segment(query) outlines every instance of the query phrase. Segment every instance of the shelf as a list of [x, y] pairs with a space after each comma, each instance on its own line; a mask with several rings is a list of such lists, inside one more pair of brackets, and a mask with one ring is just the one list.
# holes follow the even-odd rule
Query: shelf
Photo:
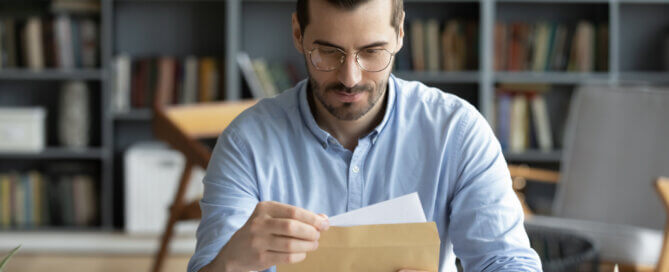
[[128, 112], [120, 113], [115, 113], [113, 118], [117, 121], [151, 121], [153, 116], [151, 109], [133, 109]]
[[102, 148], [93, 148], [75, 149], [60, 147], [49, 147], [40, 152], [31, 153], [23, 152], [0, 152], [0, 159], [73, 159], [79, 159], [94, 160], [103, 159], [106, 155], [106, 150]]
[[662, 83], [669, 83], [669, 71], [665, 72], [622, 72], [620, 75], [620, 79], [621, 83], [632, 82], [640, 82], [653, 84]]
[[[37, 231], [0, 231], [0, 252], [4, 252], [10, 250], [20, 244], [22, 245], [20, 252], [27, 253], [75, 253], [79, 254], [104, 253], [135, 254], [154, 254], [158, 250], [160, 234], [131, 235], [120, 232], [85, 230], [77, 227], [77, 231], [69, 230]], [[170, 253], [182, 253], [192, 254], [195, 249], [195, 245], [196, 241], [194, 232], [189, 234], [176, 234], [170, 246]]]
[[540, 162], [559, 163], [563, 154], [560, 150], [556, 150], [548, 152], [545, 152], [537, 150], [530, 150], [520, 153], [514, 153], [506, 151], [505, 150], [504, 155], [507, 161], [514, 161], [535, 162]]
[[441, 71], [437, 72], [426, 72], [404, 71], [396, 71], [392, 73], [399, 78], [406, 80], [413, 80], [420, 81], [428, 83], [478, 83], [480, 78], [479, 73], [477, 72], [466, 71], [450, 72]]
[[618, 0], [619, 3], [626, 4], [669, 4], [669, 2], [666, 1], [668, 0]]
[[594, 83], [605, 83], [609, 82], [610, 76], [608, 73], [597, 72], [591, 73], [565, 72], [495, 72], [494, 77], [496, 82], [523, 83], [538, 83], [561, 84], [571, 84]]
[[0, 71], [0, 80], [99, 80], [103, 79], [103, 70], [99, 69], [74, 69], [70, 70], [58, 69], [53, 69], [33, 70], [27, 69], [3, 68]]

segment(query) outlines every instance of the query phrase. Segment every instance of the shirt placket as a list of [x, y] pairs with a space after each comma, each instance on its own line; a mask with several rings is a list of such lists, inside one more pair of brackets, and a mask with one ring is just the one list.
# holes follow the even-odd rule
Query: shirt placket
[[355, 149], [351, 158], [348, 169], [348, 196], [347, 211], [354, 210], [362, 207], [363, 202], [364, 176], [363, 174], [364, 160], [369, 149], [369, 138], [364, 138], [359, 141], [358, 145]]

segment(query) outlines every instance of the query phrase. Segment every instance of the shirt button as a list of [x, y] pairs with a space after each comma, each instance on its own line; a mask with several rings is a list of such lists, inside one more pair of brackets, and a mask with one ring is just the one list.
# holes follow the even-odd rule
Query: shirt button
[[330, 145], [331, 144], [336, 144], [336, 143], [335, 139], [331, 138], [329, 140]]
[[354, 173], [358, 173], [359, 171], [359, 167], [358, 166], [354, 166], [352, 169], [352, 170]]

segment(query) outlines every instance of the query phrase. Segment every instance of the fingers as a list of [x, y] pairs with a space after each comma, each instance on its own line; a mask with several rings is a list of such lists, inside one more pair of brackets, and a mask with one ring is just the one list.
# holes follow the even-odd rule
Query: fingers
[[266, 229], [269, 233], [282, 236], [286, 236], [310, 241], [317, 241], [320, 237], [320, 232], [318, 231], [312, 226], [299, 221], [293, 219], [277, 218], [270, 218], [265, 220]]
[[398, 272], [428, 272], [426, 271], [420, 270], [404, 269], [400, 269], [402, 270], [398, 270]]
[[259, 203], [257, 208], [271, 217], [276, 218], [283, 218], [294, 219], [313, 226], [314, 227], [319, 230], [326, 230], [330, 227], [327, 219], [314, 213], [304, 209], [297, 207], [285, 204], [269, 201], [271, 202], [263, 202]]
[[309, 241], [279, 236], [271, 236], [268, 246], [268, 250], [273, 252], [288, 253], [302, 253], [314, 250], [318, 248], [318, 241]]

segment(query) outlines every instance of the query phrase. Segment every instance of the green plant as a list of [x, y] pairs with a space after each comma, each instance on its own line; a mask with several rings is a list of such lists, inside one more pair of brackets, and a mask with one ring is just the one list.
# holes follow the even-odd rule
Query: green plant
[[16, 253], [21, 246], [19, 245], [10, 252], [0, 263], [0, 272], [1, 272], [5, 269], [4, 268], [8, 262], [11, 257]]

